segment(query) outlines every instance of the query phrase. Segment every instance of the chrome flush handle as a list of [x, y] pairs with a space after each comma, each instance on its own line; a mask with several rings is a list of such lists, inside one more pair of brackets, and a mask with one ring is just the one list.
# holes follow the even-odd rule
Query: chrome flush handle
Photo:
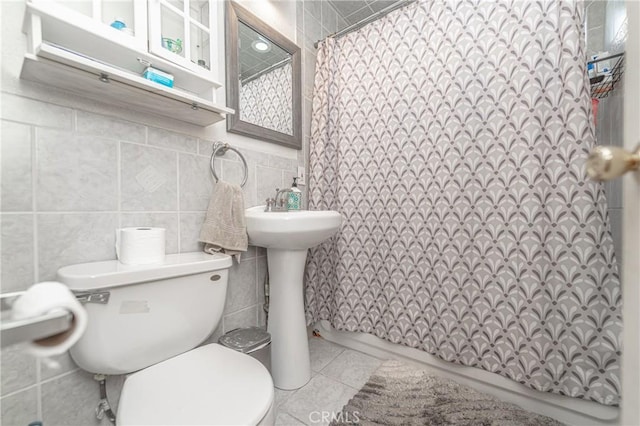
[[591, 152], [586, 163], [586, 171], [590, 178], [600, 181], [606, 181], [614, 179], [629, 171], [636, 171], [640, 169], [640, 145], [633, 154], [628, 152], [623, 148], [611, 146], [597, 146]]

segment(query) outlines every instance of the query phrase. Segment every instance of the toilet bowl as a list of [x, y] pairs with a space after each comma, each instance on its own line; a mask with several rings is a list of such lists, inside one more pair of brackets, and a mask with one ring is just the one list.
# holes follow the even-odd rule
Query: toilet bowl
[[58, 271], [58, 279], [84, 300], [89, 319], [86, 332], [70, 352], [73, 359], [83, 370], [104, 375], [127, 374], [118, 405], [117, 425], [273, 425], [273, 382], [267, 369], [256, 359], [216, 344], [210, 344], [198, 347], [218, 325], [223, 313], [231, 257], [222, 254], [184, 253], [166, 256], [164, 264], [135, 266], [122, 264], [117, 261], [94, 262], [64, 267]]

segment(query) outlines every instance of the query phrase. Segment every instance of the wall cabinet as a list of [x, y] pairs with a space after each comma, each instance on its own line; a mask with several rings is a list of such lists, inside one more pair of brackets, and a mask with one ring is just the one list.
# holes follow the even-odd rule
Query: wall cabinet
[[[58, 87], [100, 100], [139, 110], [144, 110], [194, 124], [205, 126], [221, 120], [235, 112], [216, 101], [216, 91], [222, 87], [218, 74], [220, 68], [211, 60], [216, 58], [214, 50], [221, 32], [216, 29], [217, 18], [215, 1], [210, 5], [208, 0], [100, 0], [66, 1], [32, 0], [27, 2], [24, 31], [28, 34], [29, 45], [20, 77]], [[148, 65], [174, 75], [174, 87], [170, 88], [142, 78], [142, 73]]]

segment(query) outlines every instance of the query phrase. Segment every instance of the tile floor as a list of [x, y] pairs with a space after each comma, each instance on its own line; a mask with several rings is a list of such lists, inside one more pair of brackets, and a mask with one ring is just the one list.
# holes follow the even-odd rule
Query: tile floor
[[276, 425], [326, 425], [330, 422], [322, 421], [323, 413], [338, 413], [366, 382], [371, 374], [384, 361], [369, 355], [343, 347], [318, 337], [311, 337], [309, 342], [312, 376], [310, 382], [300, 389], [289, 391], [275, 389], [276, 419]]

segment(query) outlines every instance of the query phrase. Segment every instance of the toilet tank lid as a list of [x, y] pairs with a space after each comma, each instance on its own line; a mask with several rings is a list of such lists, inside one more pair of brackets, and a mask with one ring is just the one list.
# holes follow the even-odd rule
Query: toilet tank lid
[[95, 262], [65, 266], [57, 271], [58, 279], [73, 290], [92, 290], [110, 288], [143, 282], [195, 274], [230, 268], [232, 264], [231, 256], [223, 254], [209, 254], [202, 252], [194, 252], [166, 255], [165, 260], [162, 264], [136, 265], [125, 265], [116, 260]]

